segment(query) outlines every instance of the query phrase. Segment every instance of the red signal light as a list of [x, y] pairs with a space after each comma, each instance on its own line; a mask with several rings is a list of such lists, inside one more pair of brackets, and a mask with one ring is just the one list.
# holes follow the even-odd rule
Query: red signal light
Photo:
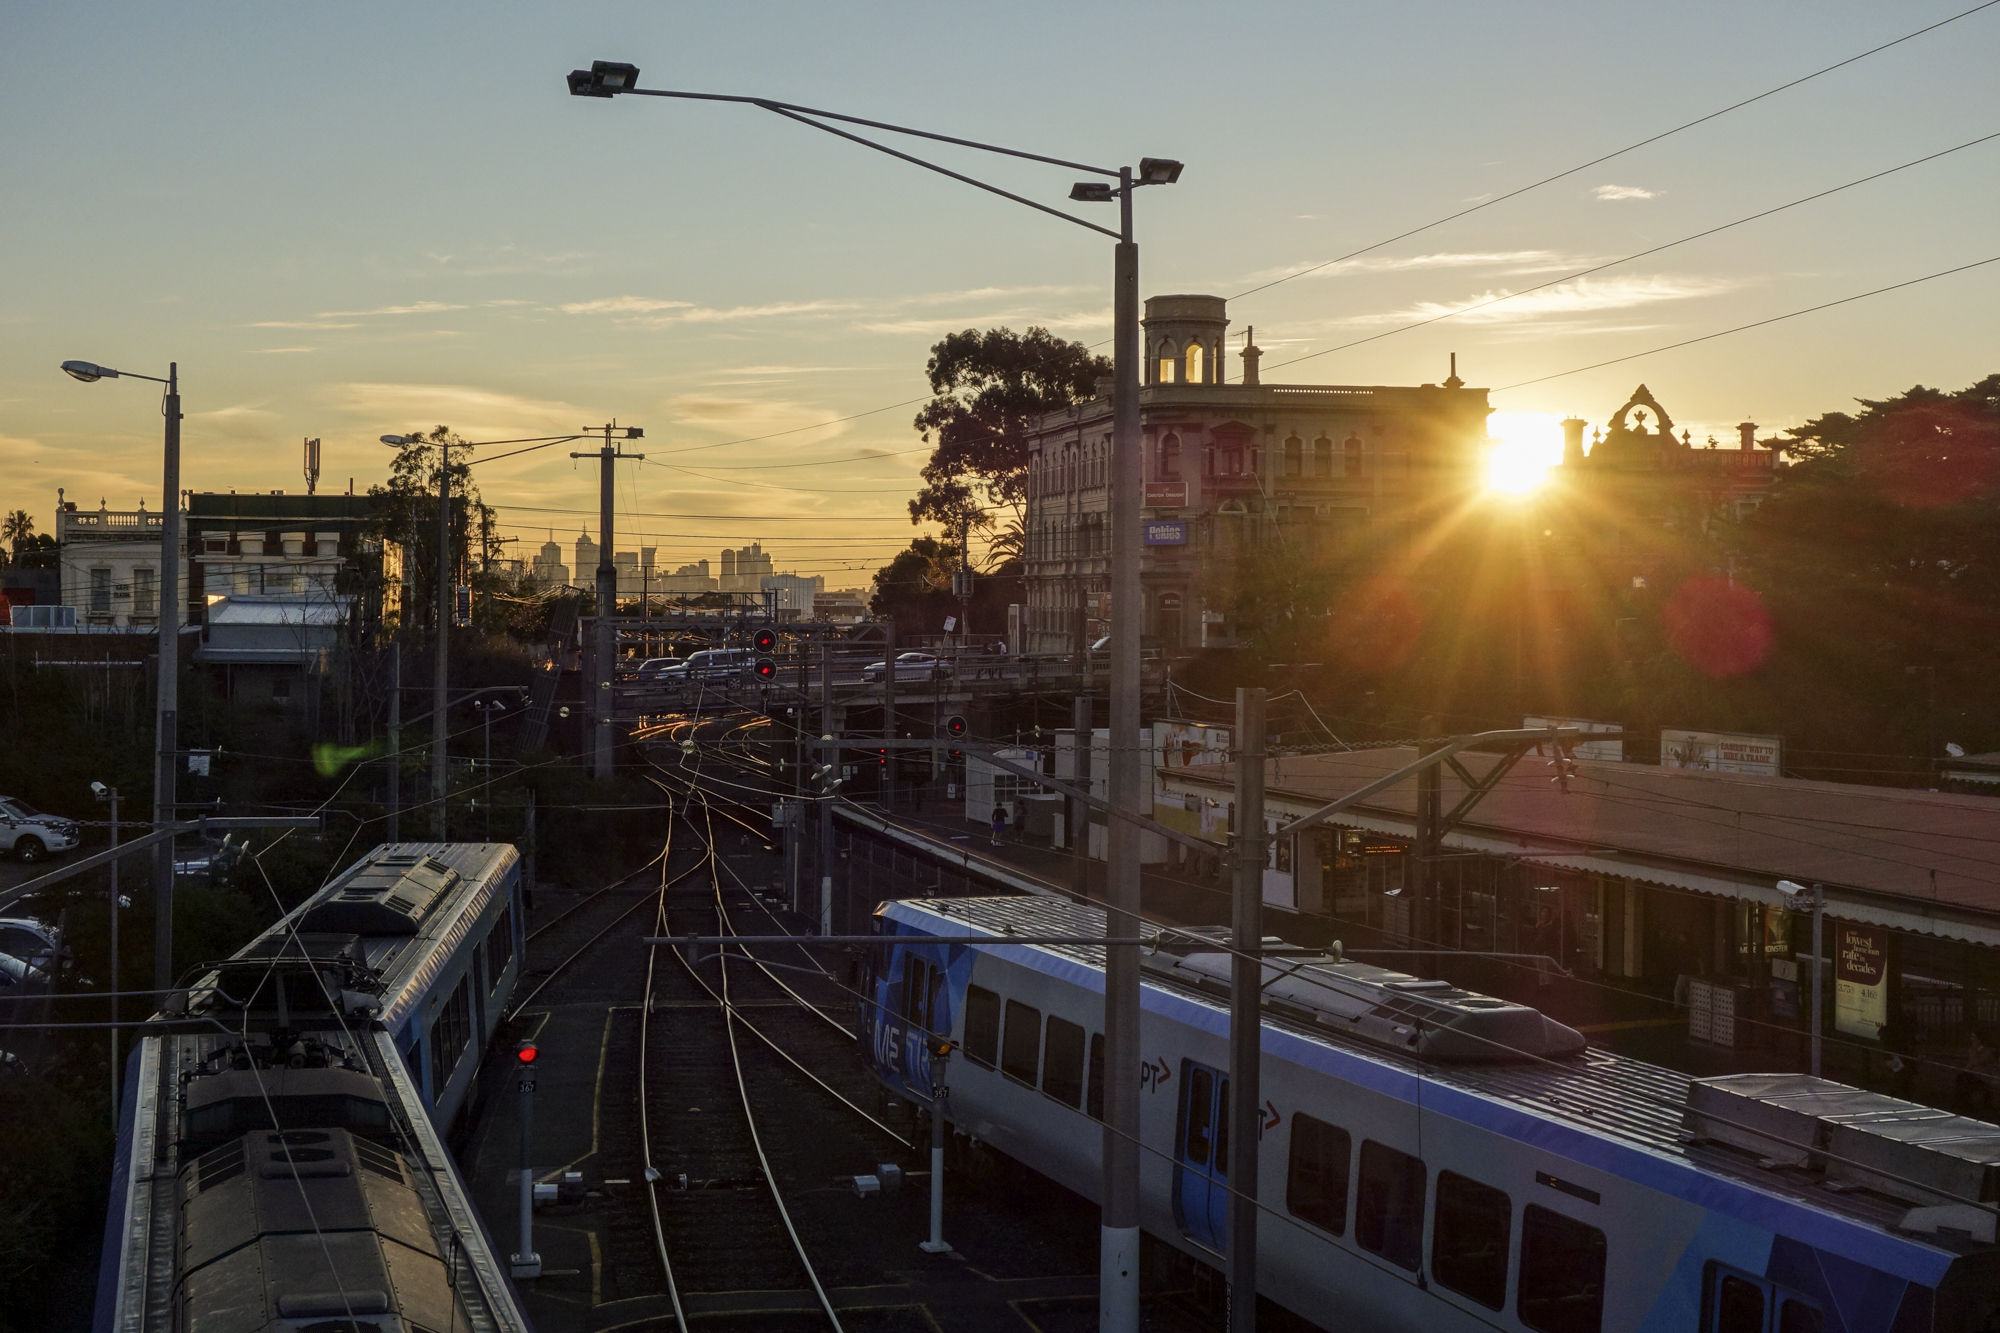
[[753, 646], [758, 653], [768, 653], [774, 650], [777, 640], [775, 633], [772, 629], [765, 628], [757, 630], [753, 637]]
[[769, 658], [760, 658], [754, 663], [753, 672], [757, 679], [767, 681], [774, 678], [777, 670], [775, 662]]
[[517, 1062], [522, 1065], [530, 1065], [534, 1063], [538, 1054], [538, 1049], [532, 1041], [523, 1041], [517, 1046], [516, 1055]]

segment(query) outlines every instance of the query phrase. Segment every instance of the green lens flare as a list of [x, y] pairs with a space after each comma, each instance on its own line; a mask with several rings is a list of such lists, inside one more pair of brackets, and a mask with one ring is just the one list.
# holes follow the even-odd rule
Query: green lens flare
[[312, 747], [312, 759], [317, 772], [323, 777], [334, 777], [349, 763], [368, 758], [378, 753], [378, 747], [373, 744], [345, 746], [330, 742], [323, 742]]

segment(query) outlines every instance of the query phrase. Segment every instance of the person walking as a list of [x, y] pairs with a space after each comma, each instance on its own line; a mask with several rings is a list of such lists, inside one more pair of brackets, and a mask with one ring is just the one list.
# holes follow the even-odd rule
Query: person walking
[[996, 804], [991, 816], [992, 838], [992, 845], [999, 846], [1006, 831], [1007, 825], [1007, 812], [1004, 804]]

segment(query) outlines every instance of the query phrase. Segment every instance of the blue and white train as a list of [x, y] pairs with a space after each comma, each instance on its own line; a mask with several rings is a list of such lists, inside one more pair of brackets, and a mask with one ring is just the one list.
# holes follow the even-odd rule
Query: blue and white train
[[[1265, 963], [1258, 1290], [1266, 1297], [1330, 1329], [1567, 1333], [1962, 1333], [2000, 1329], [2000, 1265], [1992, 1205], [2000, 1196], [2000, 1128], [1800, 1075], [1754, 1075], [1702, 1080], [1597, 1051], [1535, 1010], [1332, 956], [1291, 953]], [[927, 1036], [949, 1036], [948, 1114], [955, 1128], [1090, 1196], [1099, 1178], [1103, 1065], [1102, 948], [1008, 944], [1007, 936], [1102, 935], [1105, 914], [1092, 907], [1027, 897], [896, 901], [879, 908], [861, 1019], [877, 1078], [921, 1103], [933, 1079]], [[1228, 957], [1215, 943], [1166, 935], [1144, 955], [1140, 1084], [1142, 1224], [1156, 1238], [1214, 1265], [1227, 1241]], [[929, 944], [926, 936], [991, 934], [992, 944]]]
[[177, 994], [129, 1058], [94, 1326], [97, 1333], [437, 1333], [464, 1328], [526, 1333], [527, 1321], [442, 1138], [468, 1099], [482, 1057], [520, 974], [524, 942], [517, 852], [505, 844], [398, 843], [378, 847], [248, 946]]

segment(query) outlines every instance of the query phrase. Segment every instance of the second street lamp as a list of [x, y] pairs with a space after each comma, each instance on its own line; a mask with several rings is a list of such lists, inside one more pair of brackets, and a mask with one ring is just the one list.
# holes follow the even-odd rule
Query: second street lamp
[[[1118, 812], [1139, 816], [1142, 772], [1137, 745], [1141, 712], [1139, 650], [1142, 621], [1140, 546], [1143, 474], [1139, 404], [1138, 254], [1133, 231], [1132, 191], [1142, 186], [1173, 184], [1183, 164], [1167, 158], [1142, 158], [1138, 168], [1107, 168], [759, 97], [638, 88], [639, 68], [628, 63], [599, 61], [566, 77], [571, 95], [605, 99], [628, 95], [746, 104], [779, 115], [1097, 232], [1114, 240], [1114, 349], [1111, 589], [1116, 620], [1110, 643], [1110, 799]], [[1100, 1270], [1100, 1328], [1118, 1333], [1137, 1330], [1139, 1282], [1139, 1089], [1136, 1079], [1110, 1078], [1106, 1084]], [[1077, 202], [1119, 202], [1119, 227], [1114, 230], [867, 138], [840, 125], [858, 126], [1075, 170], [1103, 179], [1084, 182], [1069, 193]], [[1140, 1066], [1140, 959], [1135, 946], [1107, 946], [1105, 1011], [1106, 1069], [1135, 1070]], [[1107, 937], [1136, 938], [1141, 904], [1139, 828], [1129, 819], [1111, 819], [1108, 827]]]

